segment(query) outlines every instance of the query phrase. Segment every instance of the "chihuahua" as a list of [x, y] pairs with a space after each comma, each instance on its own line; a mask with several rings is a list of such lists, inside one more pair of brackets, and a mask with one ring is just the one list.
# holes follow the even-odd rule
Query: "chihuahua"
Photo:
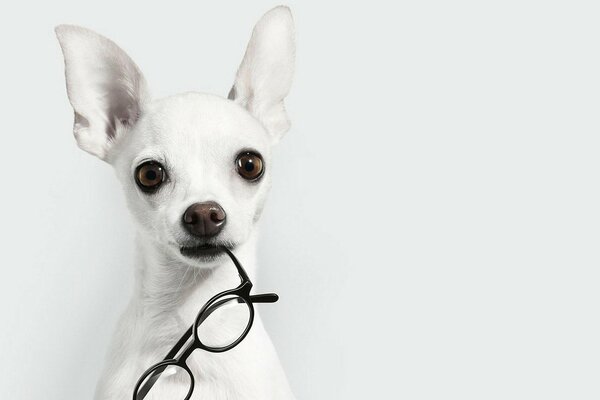
[[[123, 188], [136, 228], [135, 286], [132, 299], [120, 319], [108, 354], [106, 366], [96, 389], [96, 400], [123, 400], [131, 398], [137, 379], [147, 368], [160, 360], [192, 323], [200, 307], [216, 293], [236, 285], [235, 269], [220, 249], [224, 247], [235, 253], [251, 276], [255, 274], [257, 226], [271, 182], [271, 149], [288, 130], [290, 126], [284, 103], [292, 82], [295, 53], [294, 26], [290, 9], [280, 6], [266, 13], [255, 27], [228, 97], [190, 92], [156, 100], [151, 98], [141, 71], [126, 53], [109, 39], [84, 28], [67, 25], [57, 26], [56, 33], [64, 55], [67, 94], [74, 111], [74, 136], [79, 147], [112, 165]], [[294, 398], [275, 350], [257, 314], [252, 329], [244, 341], [230, 351], [219, 353], [196, 351], [188, 361], [196, 383], [192, 399], [228, 399], [285, 400]], [[220, 327], [212, 334], [218, 337]], [[175, 398], [167, 393], [163, 398]]]

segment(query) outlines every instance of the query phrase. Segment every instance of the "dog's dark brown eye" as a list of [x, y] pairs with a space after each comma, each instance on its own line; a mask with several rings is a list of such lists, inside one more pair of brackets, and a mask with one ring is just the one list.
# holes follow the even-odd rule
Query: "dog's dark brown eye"
[[135, 172], [135, 179], [140, 189], [146, 192], [152, 192], [158, 189], [159, 186], [163, 183], [165, 176], [165, 171], [161, 164], [157, 162], [153, 161], [148, 161], [138, 166]]
[[264, 171], [264, 163], [262, 158], [259, 154], [252, 152], [244, 152], [239, 154], [236, 160], [236, 164], [237, 170], [240, 176], [247, 180], [252, 181], [259, 179], [262, 175]]

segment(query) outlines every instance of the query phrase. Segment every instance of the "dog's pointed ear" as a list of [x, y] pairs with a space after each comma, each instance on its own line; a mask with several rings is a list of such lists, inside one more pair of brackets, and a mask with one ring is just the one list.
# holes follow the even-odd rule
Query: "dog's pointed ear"
[[266, 13], [256, 25], [254, 29], [244, 57], [238, 71], [234, 85], [229, 94], [228, 98], [247, 108], [266, 128], [276, 141], [284, 135], [289, 129], [290, 125], [284, 104], [284, 99], [289, 92], [293, 77], [295, 52], [294, 24], [290, 8], [283, 6], [279, 6]]
[[149, 99], [145, 80], [139, 69], [127, 54], [112, 41], [90, 30], [81, 27], [66, 25], [56, 26], [55, 31], [64, 55], [67, 94], [75, 113], [74, 134], [80, 148], [107, 161], [111, 146], [120, 134], [135, 123], [141, 114], [144, 102]]

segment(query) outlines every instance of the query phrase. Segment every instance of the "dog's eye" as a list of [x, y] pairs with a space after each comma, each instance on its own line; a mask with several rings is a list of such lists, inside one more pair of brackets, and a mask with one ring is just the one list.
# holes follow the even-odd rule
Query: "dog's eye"
[[165, 172], [164, 168], [160, 163], [153, 161], [150, 161], [143, 163], [136, 168], [135, 175], [135, 180], [140, 189], [146, 192], [152, 192], [158, 189], [158, 188], [163, 182], [165, 178]]
[[237, 170], [240, 176], [247, 180], [252, 181], [259, 179], [262, 175], [264, 171], [264, 163], [262, 157], [258, 154], [254, 152], [244, 152], [239, 154], [236, 160], [236, 164]]

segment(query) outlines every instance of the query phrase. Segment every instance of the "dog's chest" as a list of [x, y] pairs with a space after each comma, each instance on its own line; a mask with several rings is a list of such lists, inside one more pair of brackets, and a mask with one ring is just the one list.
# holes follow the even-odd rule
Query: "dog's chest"
[[194, 375], [196, 385], [192, 399], [263, 399], [268, 398], [265, 388], [270, 386], [261, 372], [254, 367], [251, 359], [241, 353], [247, 352], [241, 351], [233, 354], [209, 354], [197, 353], [189, 360], [188, 364]]

